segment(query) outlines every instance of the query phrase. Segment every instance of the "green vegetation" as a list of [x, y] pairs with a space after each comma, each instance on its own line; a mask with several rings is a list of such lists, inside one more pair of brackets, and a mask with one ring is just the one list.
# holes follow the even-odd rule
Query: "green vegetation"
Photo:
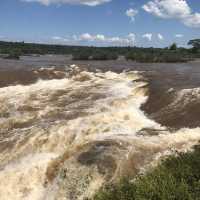
[[24, 55], [31, 54], [38, 54], [42, 55], [43, 54], [70, 54], [78, 49], [79, 49], [79, 47], [71, 46], [58, 45], [40, 44], [29, 43], [19, 42], [8, 42], [0, 41], [0, 54], [10, 54], [12, 50], [13, 51], [18, 50]]
[[90, 48], [83, 50], [82, 49], [73, 53], [72, 56], [73, 56], [73, 60], [115, 60], [119, 57], [118, 56], [117, 52], [113, 51], [109, 48], [102, 48], [90, 47]]
[[176, 48], [174, 45], [169, 48], [161, 49], [152, 48], [134, 49], [130, 50], [126, 55], [126, 59], [129, 60], [133, 60], [137, 62], [147, 62], [153, 63], [151, 62], [157, 63], [164, 62], [168, 63], [169, 62], [185, 62], [191, 60], [200, 56], [200, 55], [196, 54], [195, 55], [190, 52], [190, 50], [182, 48], [177, 48], [176, 50], [172, 50]]
[[117, 53], [106, 51], [108, 52], [104, 51], [106, 52], [100, 51], [99, 50], [97, 51], [92, 54], [92, 59], [95, 60], [116, 60], [118, 57]]
[[55, 54], [72, 55], [72, 60], [115, 60], [122, 56], [129, 60], [140, 62], [186, 62], [192, 59], [196, 58], [200, 58], [200, 39], [195, 39], [197, 40], [192, 40], [187, 43], [193, 47], [189, 49], [184, 48], [180, 48], [174, 43], [168, 48], [150, 48], [128, 47], [99, 47], [77, 46], [54, 45], [46, 44], [38, 44], [19, 42], [6, 42], [0, 41], [0, 54], [6, 58], [19, 59], [20, 55], [39, 54], [39, 55], [46, 54]]
[[90, 56], [90, 53], [87, 51], [83, 52], [85, 51], [81, 51], [79, 52], [73, 53], [73, 60], [89, 60]]
[[12, 49], [14, 50], [10, 50], [10, 52], [8, 53], [9, 54], [4, 57], [6, 59], [14, 59], [19, 60], [21, 55], [23, 54], [21, 53], [20, 49]]
[[147, 50], [148, 49], [138, 50], [132, 50], [126, 55], [126, 59], [128, 60], [132, 60], [137, 62], [146, 63], [144, 62], [151, 63], [159, 63], [164, 62], [168, 63], [179, 62], [185, 62], [191, 60], [195, 57], [199, 57], [197, 56], [195, 56], [190, 53], [186, 52], [188, 51], [184, 49], [171, 50], [167, 49], [154, 49], [152, 48]]
[[177, 50], [177, 46], [176, 43], [173, 43], [170, 47], [169, 49], [173, 51], [176, 51]]
[[190, 40], [188, 43], [188, 45], [192, 45], [193, 46], [192, 51], [194, 53], [200, 53], [200, 39], [193, 39], [195, 40]]
[[134, 181], [130, 181], [126, 178], [119, 183], [115, 185], [110, 185], [103, 188], [95, 195], [94, 200], [200, 200], [200, 146], [195, 146], [194, 151], [185, 153], [180, 153], [176, 156], [171, 156], [166, 159], [162, 161], [160, 165], [145, 175], [138, 176]]

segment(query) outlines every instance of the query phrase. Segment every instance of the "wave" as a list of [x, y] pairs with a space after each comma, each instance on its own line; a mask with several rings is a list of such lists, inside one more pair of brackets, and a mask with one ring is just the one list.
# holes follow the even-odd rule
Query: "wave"
[[89, 72], [74, 66], [65, 69], [62, 79], [39, 80], [29, 85], [12, 85], [0, 88], [0, 114], [0, 162], [0, 192], [2, 200], [13, 199], [32, 199], [36, 200], [55, 199], [83, 199], [91, 196], [103, 184], [108, 181], [113, 181], [121, 176], [139, 173], [156, 164], [161, 157], [177, 151], [184, 151], [189, 149], [200, 140], [200, 128], [191, 129], [185, 128], [172, 132], [166, 127], [147, 117], [140, 107], [148, 100], [149, 86], [142, 74], [136, 71], [123, 72], [118, 74], [113, 72]]

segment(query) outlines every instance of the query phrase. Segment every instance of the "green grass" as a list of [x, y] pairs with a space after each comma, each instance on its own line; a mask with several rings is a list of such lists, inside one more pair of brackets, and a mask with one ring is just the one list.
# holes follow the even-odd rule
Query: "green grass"
[[126, 178], [122, 180], [117, 184], [113, 185], [108, 185], [100, 190], [95, 196], [93, 200], [200, 200], [200, 146], [195, 146], [194, 151], [185, 153], [180, 153], [176, 156], [170, 156], [166, 159], [162, 161], [160, 165], [146, 174], [142, 176], [138, 176], [134, 181], [130, 181]]

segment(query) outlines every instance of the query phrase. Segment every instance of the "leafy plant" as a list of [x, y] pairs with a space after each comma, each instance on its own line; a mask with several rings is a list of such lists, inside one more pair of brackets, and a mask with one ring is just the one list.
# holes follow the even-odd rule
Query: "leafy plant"
[[107, 186], [103, 188], [95, 195], [94, 200], [199, 200], [200, 198], [200, 146], [195, 146], [194, 151], [185, 153], [180, 153], [176, 156], [170, 156], [166, 159], [161, 162], [161, 164], [151, 171], [146, 174], [142, 176], [137, 177], [134, 182], [126, 178], [122, 180], [117, 184]]

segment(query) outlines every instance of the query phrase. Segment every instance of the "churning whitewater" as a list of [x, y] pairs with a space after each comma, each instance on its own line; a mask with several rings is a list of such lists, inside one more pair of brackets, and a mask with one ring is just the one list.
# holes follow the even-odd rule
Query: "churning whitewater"
[[[65, 69], [62, 79], [39, 80], [35, 83], [28, 85], [13, 85], [0, 88], [0, 187], [0, 200], [80, 200], [91, 197], [105, 182], [113, 181], [124, 175], [133, 175], [144, 171], [149, 167], [156, 164], [161, 157], [177, 151], [187, 150], [200, 140], [200, 128], [184, 128], [171, 132], [165, 127], [148, 118], [140, 108], [148, 99], [149, 87], [141, 72], [133, 71], [125, 71], [121, 73], [107, 72], [90, 72], [73, 65]], [[56, 75], [60, 73], [52, 69]], [[40, 73], [36, 69], [35, 74]]]

